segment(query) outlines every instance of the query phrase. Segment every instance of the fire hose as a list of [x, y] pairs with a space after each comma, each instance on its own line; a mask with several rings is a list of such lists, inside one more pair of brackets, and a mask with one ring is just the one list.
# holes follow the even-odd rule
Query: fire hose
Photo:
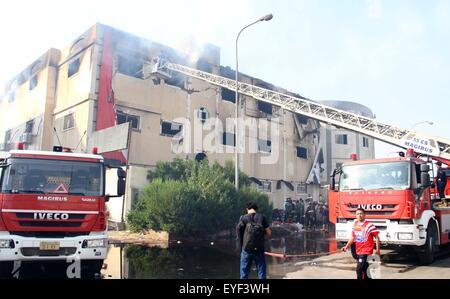
[[294, 255], [277, 253], [267, 252], [265, 252], [265, 255], [283, 259], [292, 258], [309, 257], [322, 256], [329, 255], [341, 252], [341, 250], [337, 250], [335, 251], [323, 253], [318, 253], [302, 254], [298, 254]]

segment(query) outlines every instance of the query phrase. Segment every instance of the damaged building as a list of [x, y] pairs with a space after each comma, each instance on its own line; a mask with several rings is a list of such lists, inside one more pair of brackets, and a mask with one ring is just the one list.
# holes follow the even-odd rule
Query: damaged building
[[[219, 139], [225, 149], [224, 153], [211, 151], [200, 142], [190, 142], [186, 145], [187, 140], [174, 138], [182, 131], [190, 129], [193, 137], [196, 124], [201, 126], [209, 119], [216, 119], [225, 124], [227, 119], [234, 118], [236, 100], [235, 91], [219, 87], [202, 80], [175, 73], [168, 77], [154, 76], [151, 71], [151, 62], [153, 58], [162, 56], [173, 62], [232, 79], [236, 78], [234, 69], [220, 65], [220, 48], [208, 44], [198, 51], [177, 50], [102, 24], [96, 24], [64, 49], [50, 49], [8, 83], [0, 100], [0, 108], [5, 116], [0, 123], [0, 134], [4, 134], [0, 150], [14, 149], [16, 142], [25, 142], [25, 149], [42, 150], [51, 150], [54, 145], [61, 145], [77, 152], [90, 152], [93, 146], [98, 147], [100, 152], [111, 164], [127, 166], [127, 190], [123, 207], [121, 201], [112, 199], [109, 204], [112, 219], [121, 222], [147, 181], [147, 172], [154, 167], [158, 161], [171, 161], [176, 157], [198, 159], [206, 158], [211, 162], [216, 161], [223, 165], [227, 160], [234, 161], [235, 135], [233, 129], [223, 126]], [[240, 115], [246, 119], [255, 119], [260, 126], [270, 128], [274, 121], [279, 123], [279, 142], [271, 140], [272, 134], [245, 134], [246, 144], [256, 144], [256, 153], [240, 153], [239, 166], [251, 179], [255, 187], [268, 194], [275, 208], [282, 209], [287, 198], [298, 199], [326, 197], [326, 189], [320, 187], [328, 182], [328, 174], [332, 168], [349, 158], [349, 152], [360, 152], [362, 157], [369, 158], [374, 156], [374, 146], [371, 138], [324, 126], [317, 121], [282, 109], [246, 96], [241, 96]], [[259, 79], [241, 73], [241, 81], [257, 86], [294, 96], [298, 95]], [[277, 145], [280, 149], [275, 163], [263, 164], [261, 158], [270, 155]], [[174, 142], [189, 148], [188, 153], [173, 153]], [[184, 128], [182, 123], [175, 121], [182, 118], [188, 119], [191, 124], [190, 128]]]

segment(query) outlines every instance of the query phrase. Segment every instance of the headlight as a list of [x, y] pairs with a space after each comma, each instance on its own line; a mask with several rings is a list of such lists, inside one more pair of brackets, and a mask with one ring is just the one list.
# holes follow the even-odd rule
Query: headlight
[[93, 239], [91, 240], [85, 240], [82, 247], [85, 248], [103, 247], [107, 247], [108, 245], [108, 240], [106, 239]]
[[336, 231], [336, 234], [337, 238], [346, 238], [347, 236], [347, 232], [345, 231]]
[[9, 239], [0, 239], [0, 248], [14, 248], [14, 244], [13, 240]]
[[412, 240], [413, 238], [413, 233], [398, 233], [398, 239], [401, 240]]

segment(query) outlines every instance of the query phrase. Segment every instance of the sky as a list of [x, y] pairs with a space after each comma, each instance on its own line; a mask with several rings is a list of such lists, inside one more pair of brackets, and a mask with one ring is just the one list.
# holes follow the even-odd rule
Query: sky
[[[358, 102], [370, 108], [378, 120], [407, 129], [414, 127], [417, 131], [450, 139], [450, 33], [450, 0], [205, 0], [166, 0], [162, 1], [124, 0], [17, 0], [0, 2], [0, 35], [2, 39], [0, 50], [0, 85], [2, 86], [50, 48], [63, 48], [97, 22], [102, 23], [175, 48], [192, 39], [199, 43], [211, 43], [221, 48], [221, 64], [235, 68], [235, 38], [240, 29], [270, 12], [275, 16], [271, 21], [258, 23], [245, 30], [239, 39], [239, 70], [314, 100], [344, 100]], [[392, 156], [397, 149], [377, 141], [376, 157]], [[433, 125], [428, 124], [423, 121], [432, 121]]]

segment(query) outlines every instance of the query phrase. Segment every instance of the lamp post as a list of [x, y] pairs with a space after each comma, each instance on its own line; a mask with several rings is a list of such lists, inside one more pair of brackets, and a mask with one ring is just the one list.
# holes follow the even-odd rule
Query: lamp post
[[236, 47], [236, 69], [235, 73], [236, 89], [236, 96], [235, 103], [236, 101], [235, 114], [236, 123], [235, 132], [235, 186], [236, 190], [239, 190], [239, 174], [238, 153], [239, 139], [238, 118], [239, 96], [239, 88], [238, 73], [239, 75], [238, 66], [239, 68], [238, 59], [238, 40], [242, 32], [247, 28], [259, 22], [264, 21], [270, 21], [273, 17], [272, 13], [267, 15], [260, 18], [256, 21], [242, 28], [239, 32], [236, 38], [235, 49]]
[[433, 125], [434, 123], [430, 121], [423, 121], [421, 122], [415, 123], [411, 128], [411, 130], [416, 126], [420, 124], [426, 123], [430, 125]]

